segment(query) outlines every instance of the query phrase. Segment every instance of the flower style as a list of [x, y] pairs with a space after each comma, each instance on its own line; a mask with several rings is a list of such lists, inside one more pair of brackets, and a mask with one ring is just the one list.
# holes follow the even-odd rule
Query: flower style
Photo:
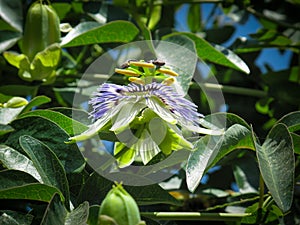
[[95, 135], [99, 132], [107, 129], [115, 133], [120, 140], [115, 145], [114, 154], [119, 163], [120, 168], [130, 165], [134, 160], [136, 156], [140, 156], [145, 165], [155, 156], [162, 151], [167, 156], [174, 150], [178, 150], [183, 148], [192, 149], [194, 145], [183, 137], [181, 130], [183, 128], [194, 132], [213, 135], [214, 134], [219, 135], [220, 131], [206, 129], [199, 126], [199, 122], [203, 115], [197, 112], [197, 106], [173, 90], [173, 88], [164, 84], [154, 82], [144, 85], [132, 83], [126, 86], [123, 86], [109, 83], [105, 83], [100, 86], [89, 102], [92, 106], [93, 110], [90, 114], [94, 121], [85, 132], [69, 139], [72, 142], [85, 140]]

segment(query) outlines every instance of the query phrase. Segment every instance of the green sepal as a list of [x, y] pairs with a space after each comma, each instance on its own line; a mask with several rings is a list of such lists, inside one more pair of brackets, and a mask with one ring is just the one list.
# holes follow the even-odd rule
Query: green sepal
[[120, 168], [124, 168], [124, 167], [128, 166], [133, 163], [134, 160], [136, 155], [136, 151], [132, 148], [127, 147], [126, 144], [119, 142], [115, 142], [114, 154], [115, 158], [118, 162], [118, 164]]
[[188, 141], [181, 135], [180, 136], [179, 132], [174, 131], [179, 129], [173, 125], [171, 129], [171, 126], [169, 125], [167, 129], [167, 132], [164, 139], [159, 146], [162, 152], [166, 155], [172, 154], [171, 153], [172, 151], [176, 151], [184, 148], [187, 149], [192, 150], [194, 146], [193, 145], [192, 143]]

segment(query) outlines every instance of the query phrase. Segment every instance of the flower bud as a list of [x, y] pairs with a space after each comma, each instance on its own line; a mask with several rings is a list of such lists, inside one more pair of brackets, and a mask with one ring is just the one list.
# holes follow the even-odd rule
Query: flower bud
[[102, 203], [100, 208], [100, 212], [99, 216], [105, 216], [103, 215], [110, 217], [119, 225], [137, 225], [141, 222], [139, 210], [136, 202], [122, 186], [121, 184], [116, 184], [108, 193]]
[[12, 98], [7, 102], [2, 105], [6, 108], [16, 108], [24, 106], [28, 104], [28, 102], [25, 98], [19, 97], [14, 97]]
[[30, 7], [27, 14], [25, 24], [23, 40], [22, 45], [22, 49], [23, 53], [27, 55], [30, 61], [32, 61], [35, 55], [39, 52], [43, 51], [47, 47], [52, 44], [60, 41], [60, 32], [59, 23], [60, 25], [59, 17], [51, 6], [45, 5], [39, 2], [34, 2]]

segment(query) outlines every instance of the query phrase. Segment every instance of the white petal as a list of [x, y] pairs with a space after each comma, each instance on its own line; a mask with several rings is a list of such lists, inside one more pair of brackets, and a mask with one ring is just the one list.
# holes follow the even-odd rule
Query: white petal
[[106, 113], [94, 123], [90, 125], [88, 129], [82, 133], [76, 136], [72, 137], [69, 138], [69, 142], [74, 142], [86, 140], [96, 135], [110, 120], [110, 119], [118, 113], [120, 107], [121, 107], [126, 103], [122, 103], [121, 101], [121, 103], [114, 108], [113, 108]]
[[215, 130], [208, 129], [196, 126], [190, 125], [185, 125], [184, 127], [191, 131], [198, 133], [210, 135], [220, 135], [224, 134], [224, 130], [223, 129]]
[[154, 157], [161, 151], [156, 143], [152, 140], [151, 136], [147, 130], [145, 129], [144, 129], [142, 134], [137, 143], [134, 144], [132, 148], [136, 149], [138, 150], [144, 164], [145, 165]]
[[142, 109], [146, 107], [145, 105], [140, 103], [135, 103], [129, 102], [123, 106], [116, 117], [111, 120], [113, 120], [112, 122], [113, 124], [110, 130], [115, 132], [117, 133], [122, 131], [125, 127], [129, 125], [130, 122], [132, 122]]
[[151, 109], [159, 116], [164, 120], [169, 123], [174, 124], [178, 123], [177, 122], [177, 121], [173, 116], [171, 111], [161, 106], [159, 102], [152, 98], [149, 98], [147, 101], [147, 106]]

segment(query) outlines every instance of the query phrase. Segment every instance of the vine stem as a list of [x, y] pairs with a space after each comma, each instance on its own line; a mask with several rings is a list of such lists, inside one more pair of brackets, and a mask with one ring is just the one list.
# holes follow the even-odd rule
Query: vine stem
[[264, 200], [264, 181], [262, 176], [260, 173], [259, 186], [259, 203], [258, 208], [261, 208], [259, 209], [263, 208]]
[[[259, 90], [251, 89], [249, 88], [237, 87], [225, 85], [210, 83], [202, 83], [204, 84], [200, 84], [200, 86], [209, 91], [221, 91], [225, 93], [229, 93], [234, 94], [243, 95], [261, 98], [267, 96], [267, 93], [263, 91]], [[197, 88], [197, 86], [196, 85], [192, 85], [191, 88]]]
[[252, 214], [248, 213], [210, 213], [190, 212], [143, 212], [145, 213], [141, 213], [141, 215], [152, 219], [159, 220], [182, 220], [193, 221], [191, 220], [198, 221], [239, 221], [244, 217], [250, 216]]
[[291, 25], [291, 24], [285, 22], [279, 21], [275, 19], [269, 17], [257, 11], [251, 7], [247, 7], [246, 10], [248, 12], [254, 15], [254, 16], [262, 18], [272, 22], [276, 23], [281, 26], [288, 28], [291, 28], [296, 30], [300, 30], [300, 26]]

